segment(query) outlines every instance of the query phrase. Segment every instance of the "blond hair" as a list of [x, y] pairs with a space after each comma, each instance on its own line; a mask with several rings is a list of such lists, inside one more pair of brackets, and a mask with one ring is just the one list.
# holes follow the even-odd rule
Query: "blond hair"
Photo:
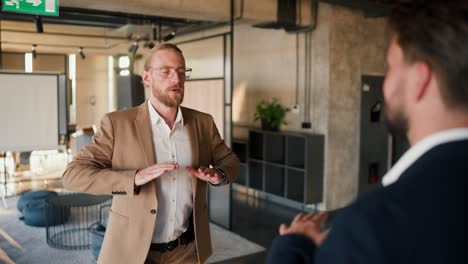
[[154, 47], [151, 50], [147, 56], [145, 60], [145, 62], [144, 66], [145, 70], [149, 70], [150, 66], [151, 59], [153, 55], [157, 52], [161, 50], [172, 50], [172, 51], [180, 53], [182, 55], [183, 55], [181, 50], [174, 44], [170, 43], [160, 43], [162, 44], [158, 44]]

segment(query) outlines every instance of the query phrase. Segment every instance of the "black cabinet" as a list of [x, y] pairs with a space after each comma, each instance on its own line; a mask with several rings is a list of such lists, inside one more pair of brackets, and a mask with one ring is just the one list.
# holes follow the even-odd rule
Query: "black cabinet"
[[281, 134], [276, 134], [268, 133], [264, 135], [265, 141], [264, 139], [265, 147], [265, 161], [271, 162], [273, 163], [284, 164], [285, 162], [285, 155], [286, 157], [285, 148], [285, 142], [286, 138], [285, 136]]
[[275, 132], [259, 130], [249, 130], [249, 137], [247, 141], [233, 140], [233, 151], [237, 154], [241, 161], [241, 174], [236, 183], [243, 185], [247, 187], [280, 197], [302, 203], [308, 204], [321, 202], [323, 194], [324, 148], [324, 135], [287, 132]]
[[287, 193], [286, 198], [298, 201], [302, 201], [304, 199], [305, 179], [305, 172], [306, 171], [302, 170], [289, 169], [288, 172], [288, 178]]
[[236, 183], [246, 186], [248, 185], [247, 179], [247, 175], [249, 166], [247, 164], [247, 141], [245, 140], [234, 139], [233, 138], [231, 147], [233, 152], [236, 153], [236, 154], [240, 161], [240, 174], [238, 178], [236, 179]]
[[283, 166], [270, 164], [266, 164], [265, 167], [265, 173], [266, 177], [265, 186], [265, 190], [267, 193], [271, 193], [280, 196], [284, 196], [285, 194], [285, 169]]

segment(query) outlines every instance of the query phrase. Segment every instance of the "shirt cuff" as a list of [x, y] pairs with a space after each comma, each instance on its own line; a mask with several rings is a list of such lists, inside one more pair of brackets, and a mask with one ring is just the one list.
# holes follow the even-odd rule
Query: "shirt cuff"
[[215, 168], [221, 175], [223, 178], [223, 180], [219, 183], [216, 184], [209, 182], [210, 184], [211, 185], [216, 187], [223, 186], [227, 184], [227, 177], [225, 173], [222, 169], [218, 168]]

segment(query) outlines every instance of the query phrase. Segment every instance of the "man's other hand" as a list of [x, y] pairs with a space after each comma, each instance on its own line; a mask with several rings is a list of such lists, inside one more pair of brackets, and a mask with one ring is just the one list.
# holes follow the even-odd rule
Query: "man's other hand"
[[193, 168], [194, 167], [187, 166], [186, 169], [188, 172], [194, 175], [198, 178], [204, 181], [209, 182], [215, 185], [220, 183], [224, 180], [224, 176], [221, 175], [217, 170], [213, 168], [201, 167], [197, 169]]
[[318, 214], [316, 213], [303, 214], [301, 213], [296, 216], [293, 220], [289, 226], [285, 224], [281, 224], [279, 230], [280, 235], [293, 234], [300, 234], [305, 236], [314, 241], [315, 245], [319, 246], [325, 238], [328, 232], [328, 231], [321, 232], [322, 227], [326, 220], [328, 216], [328, 212], [323, 212]]

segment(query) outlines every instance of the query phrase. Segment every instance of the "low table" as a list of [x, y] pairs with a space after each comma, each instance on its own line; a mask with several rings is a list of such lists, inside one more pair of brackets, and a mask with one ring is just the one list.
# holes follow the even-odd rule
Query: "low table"
[[108, 195], [93, 195], [81, 193], [73, 193], [47, 198], [45, 202], [46, 226], [46, 236], [48, 245], [55, 248], [71, 250], [89, 249], [91, 245], [91, 234], [89, 231], [91, 226], [100, 220], [100, 210], [101, 206], [110, 204], [112, 196]]

